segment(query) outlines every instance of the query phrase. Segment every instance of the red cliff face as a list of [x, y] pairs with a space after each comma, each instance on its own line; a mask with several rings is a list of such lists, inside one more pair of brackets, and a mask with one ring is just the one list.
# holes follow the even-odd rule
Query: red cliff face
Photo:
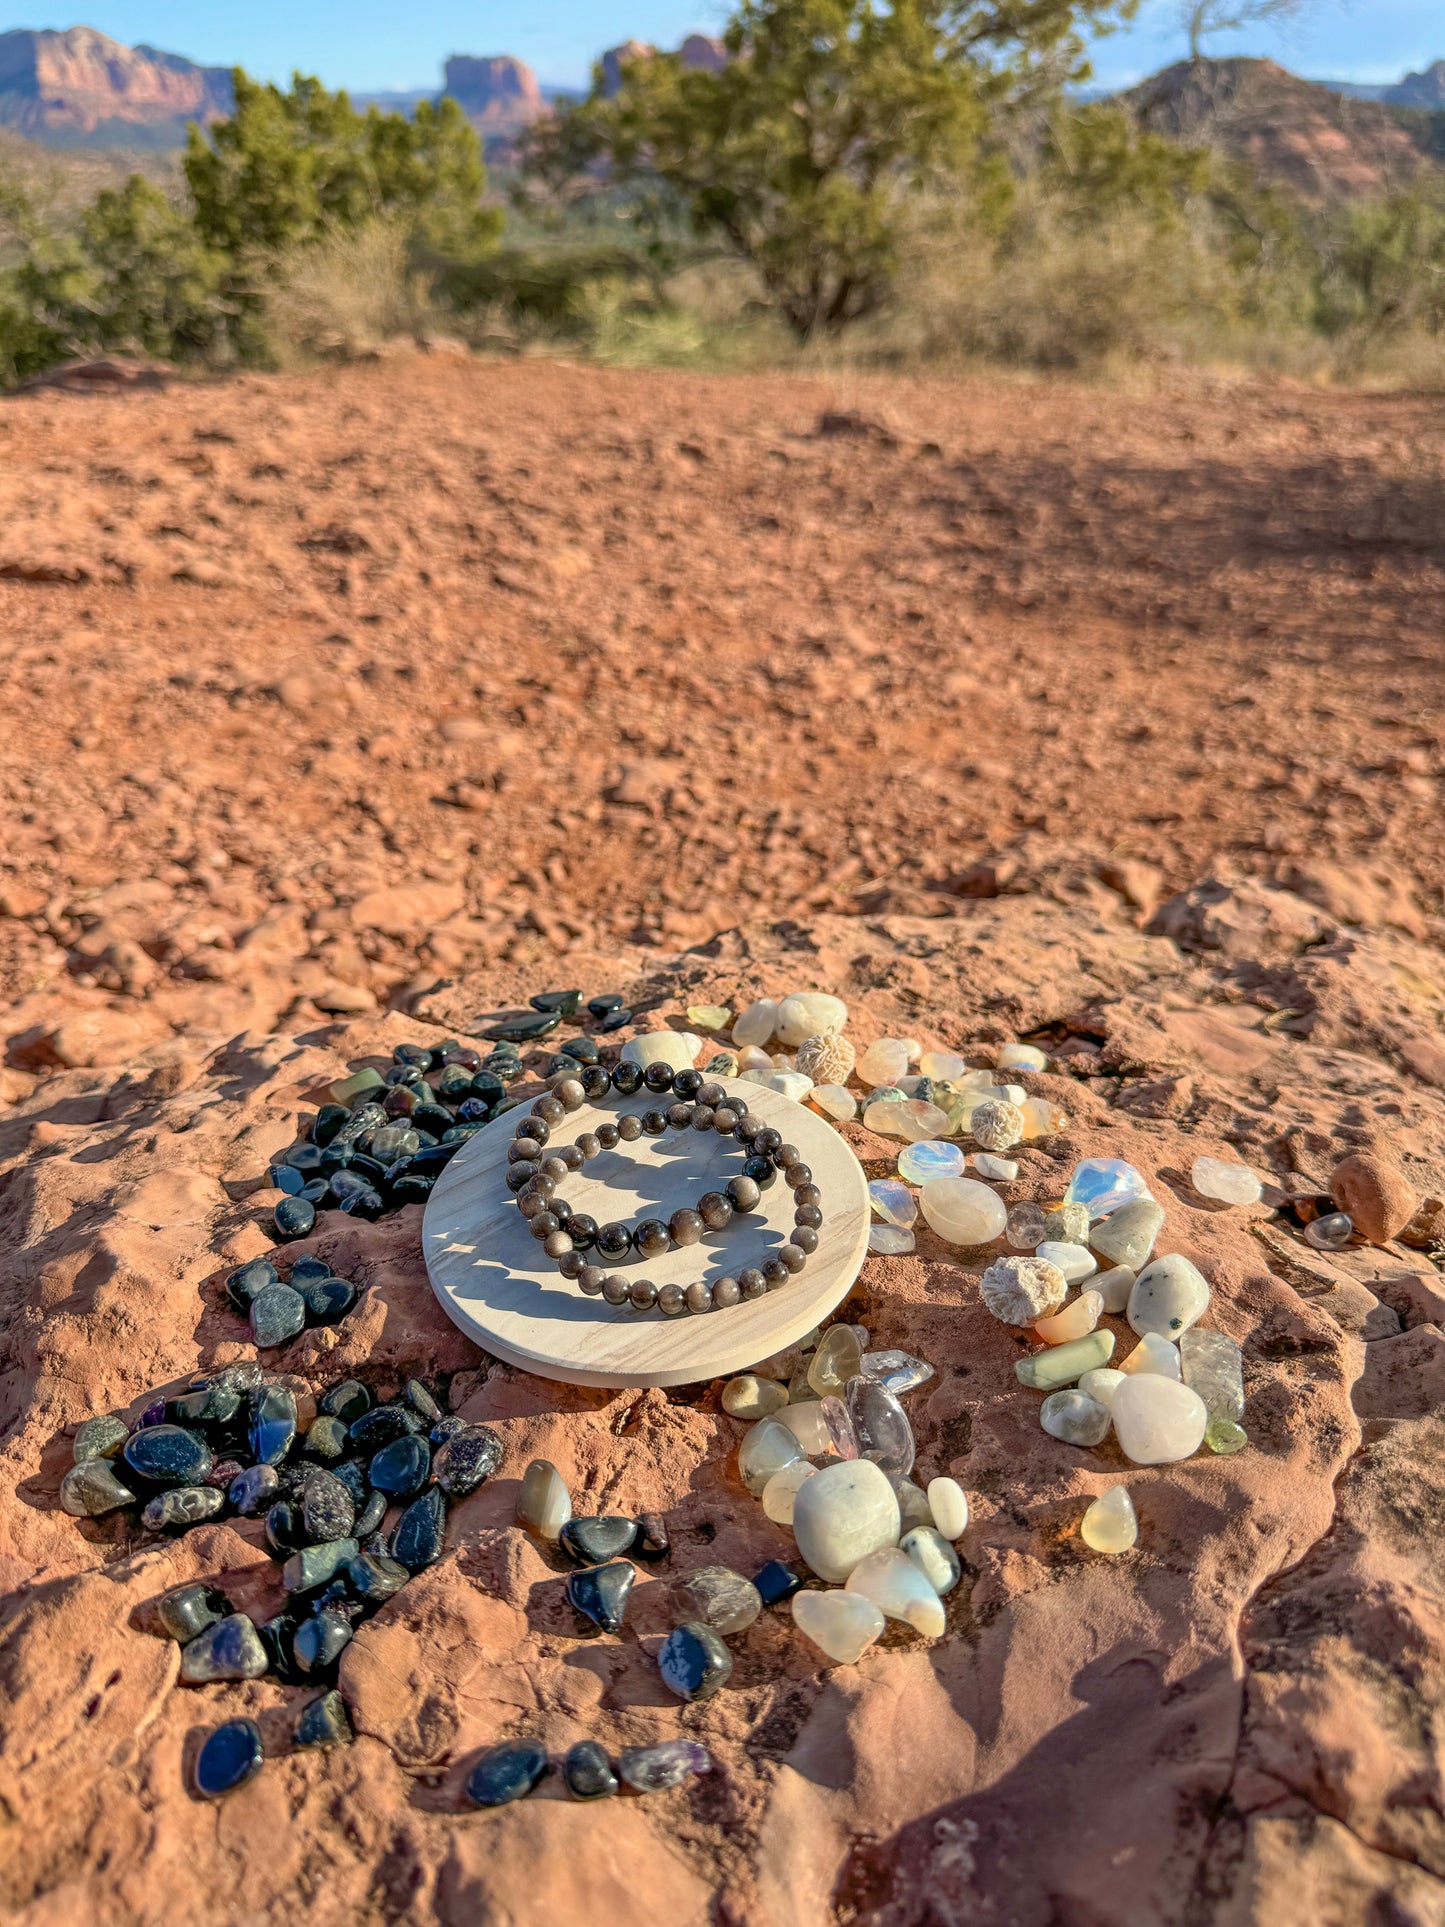
[[183, 58], [146, 47], [128, 48], [91, 29], [79, 27], [63, 32], [18, 30], [0, 35], [0, 121], [34, 138], [76, 142], [105, 132], [108, 127], [146, 129], [180, 140], [188, 120], [208, 121], [231, 111], [232, 95], [229, 69], [201, 67]]
[[549, 112], [534, 72], [522, 62], [510, 56], [479, 57], [458, 55], [448, 60], [446, 67], [445, 92], [459, 103], [478, 130], [487, 136], [503, 136], [518, 132]]

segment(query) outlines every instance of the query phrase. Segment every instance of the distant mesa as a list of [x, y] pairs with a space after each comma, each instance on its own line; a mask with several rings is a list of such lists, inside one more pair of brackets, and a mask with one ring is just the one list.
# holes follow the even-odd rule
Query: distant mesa
[[[619, 90], [623, 68], [630, 62], [653, 58], [658, 50], [650, 44], [631, 39], [603, 54], [601, 58], [604, 92], [610, 96]], [[685, 67], [706, 71], [719, 71], [726, 66], [728, 57], [725, 44], [721, 39], [701, 34], [687, 36], [678, 52]]]
[[481, 135], [504, 137], [514, 135], [550, 111], [535, 74], [524, 63], [510, 56], [480, 57], [456, 54], [446, 62], [444, 92], [456, 100]]
[[23, 29], [0, 33], [0, 124], [52, 145], [172, 147], [183, 143], [188, 121], [208, 122], [233, 110], [231, 70], [203, 67], [185, 58], [144, 46], [129, 48], [90, 28], [77, 27], [64, 31]]
[[1423, 71], [1408, 73], [1399, 84], [1386, 90], [1383, 97], [1389, 104], [1433, 110], [1445, 110], [1445, 59], [1440, 59]]

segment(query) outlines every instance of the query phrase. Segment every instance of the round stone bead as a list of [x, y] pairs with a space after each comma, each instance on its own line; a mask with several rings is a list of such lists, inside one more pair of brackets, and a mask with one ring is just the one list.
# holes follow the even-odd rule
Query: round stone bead
[[574, 1250], [572, 1238], [565, 1232], [559, 1229], [549, 1233], [543, 1241], [543, 1249], [548, 1257], [557, 1260]]
[[756, 1155], [748, 1157], [744, 1164], [743, 1174], [754, 1182], [760, 1190], [770, 1188], [776, 1180], [777, 1172], [770, 1158], [765, 1156]]
[[766, 1260], [761, 1269], [767, 1288], [771, 1290], [776, 1289], [786, 1282], [790, 1274], [788, 1266], [779, 1255]]
[[756, 1151], [770, 1155], [783, 1144], [781, 1133], [772, 1127], [762, 1126], [754, 1133], [752, 1141]]
[[552, 1094], [563, 1106], [567, 1112], [577, 1111], [586, 1101], [586, 1093], [582, 1083], [577, 1077], [565, 1077], [552, 1087]]
[[823, 1222], [823, 1215], [820, 1208], [815, 1204], [804, 1204], [796, 1207], [794, 1217], [795, 1226], [820, 1229]]
[[619, 1141], [620, 1131], [617, 1123], [609, 1120], [598, 1125], [595, 1137], [600, 1149], [604, 1151], [614, 1149]]
[[540, 1149], [537, 1140], [529, 1136], [515, 1138], [508, 1146], [508, 1164], [520, 1161], [534, 1161]]
[[580, 1079], [581, 1085], [588, 1100], [595, 1103], [606, 1097], [611, 1089], [611, 1077], [607, 1070], [599, 1065], [590, 1065], [583, 1070]]
[[597, 1234], [595, 1246], [602, 1257], [613, 1262], [623, 1259], [631, 1252], [633, 1244], [632, 1234], [627, 1226], [618, 1221], [601, 1226]]
[[783, 1170], [800, 1162], [802, 1155], [797, 1146], [784, 1141], [770, 1153], [778, 1169]]
[[749, 1173], [729, 1180], [726, 1190], [736, 1212], [745, 1213], [755, 1210], [761, 1199], [761, 1189]]
[[562, 1122], [566, 1114], [566, 1107], [555, 1093], [549, 1093], [538, 1098], [532, 1106], [532, 1114], [550, 1127], [554, 1127]]
[[636, 1141], [642, 1136], [642, 1119], [636, 1114], [628, 1113], [618, 1119], [616, 1127], [620, 1141], [631, 1143]]
[[553, 1211], [545, 1211], [537, 1214], [530, 1222], [529, 1228], [532, 1236], [539, 1241], [545, 1240], [553, 1233], [561, 1229], [562, 1221]]
[[652, 1218], [639, 1221], [633, 1232], [633, 1246], [644, 1258], [651, 1259], [665, 1255], [672, 1244], [668, 1225], [661, 1220]]
[[603, 1289], [605, 1274], [601, 1266], [583, 1264], [577, 1275], [576, 1281], [584, 1294], [591, 1296], [599, 1295]]
[[738, 1279], [731, 1276], [724, 1276], [714, 1281], [711, 1292], [712, 1304], [715, 1309], [729, 1309], [741, 1301], [741, 1287]]
[[653, 1109], [642, 1113], [641, 1126], [644, 1133], [653, 1136], [661, 1136], [667, 1128], [667, 1118], [661, 1110]]
[[800, 1272], [805, 1267], [807, 1252], [793, 1240], [780, 1247], [776, 1258], [790, 1275]]
[[675, 1317], [684, 1313], [687, 1309], [684, 1289], [675, 1283], [668, 1283], [659, 1288], [657, 1294], [657, 1304], [660, 1311], [666, 1316]]
[[704, 1079], [701, 1073], [694, 1069], [684, 1069], [674, 1073], [672, 1079], [672, 1087], [680, 1098], [690, 1100], [696, 1098], [702, 1087]]
[[599, 1139], [595, 1133], [584, 1132], [577, 1138], [575, 1147], [584, 1161], [592, 1159], [599, 1155], [602, 1147]]
[[735, 1134], [738, 1122], [738, 1112], [729, 1105], [725, 1104], [717, 1107], [713, 1113], [713, 1129], [720, 1135], [727, 1136]]
[[712, 1129], [715, 1115], [711, 1108], [699, 1103], [692, 1108], [691, 1127], [696, 1132], [706, 1132]]
[[757, 1267], [749, 1267], [739, 1273], [737, 1282], [742, 1296], [745, 1300], [755, 1300], [765, 1295], [768, 1288], [768, 1282], [763, 1270]]
[[704, 1222], [698, 1211], [682, 1207], [671, 1214], [668, 1227], [672, 1241], [681, 1248], [697, 1243], [703, 1234]]
[[[549, 1181], [535, 1180], [518, 1195], [518, 1205], [523, 1216], [529, 1220], [548, 1209], [552, 1198], [552, 1187]], [[545, 1190], [535, 1188], [543, 1183], [547, 1184]]]
[[643, 1083], [648, 1090], [656, 1094], [664, 1093], [673, 1089], [677, 1074], [671, 1066], [659, 1061], [646, 1066], [643, 1072]]
[[529, 1139], [539, 1145], [545, 1145], [550, 1139], [550, 1128], [545, 1118], [535, 1113], [519, 1121], [515, 1133], [516, 1139], [521, 1140]]
[[693, 1118], [693, 1108], [685, 1103], [679, 1102], [670, 1106], [666, 1113], [667, 1125], [674, 1130], [679, 1131], [689, 1128]]
[[569, 1250], [557, 1259], [558, 1270], [563, 1277], [573, 1281], [579, 1277], [585, 1262], [582, 1254], [575, 1250]]
[[784, 1181], [788, 1188], [795, 1191], [804, 1186], [812, 1184], [812, 1169], [806, 1163], [796, 1162], [784, 1168]]
[[797, 1187], [794, 1191], [794, 1198], [795, 1206], [800, 1209], [806, 1206], [821, 1206], [822, 1196], [819, 1186], [811, 1183], [805, 1186]]
[[566, 1218], [566, 1229], [574, 1247], [580, 1251], [591, 1250], [595, 1245], [599, 1227], [591, 1216], [581, 1213], [573, 1213]]
[[657, 1303], [657, 1288], [652, 1282], [644, 1278], [631, 1280], [628, 1290], [628, 1300], [632, 1310], [639, 1312], [651, 1309]]
[[808, 1225], [796, 1226], [789, 1243], [805, 1255], [811, 1255], [817, 1250], [819, 1242], [819, 1231]]
[[713, 1290], [704, 1280], [696, 1280], [688, 1285], [685, 1292], [686, 1309], [690, 1313], [699, 1315], [709, 1312], [713, 1309]]
[[613, 1068], [610, 1075], [613, 1088], [620, 1094], [626, 1096], [634, 1095], [642, 1087], [644, 1079], [642, 1068], [628, 1061], [623, 1061]]
[[559, 1151], [553, 1150], [546, 1154], [537, 1167], [538, 1175], [559, 1182], [568, 1175], [570, 1167], [568, 1161]]
[[537, 1175], [538, 1165], [530, 1159], [522, 1159], [509, 1164], [506, 1176], [506, 1183], [509, 1190], [517, 1195]]
[[610, 1273], [605, 1275], [602, 1286], [602, 1295], [607, 1303], [614, 1306], [620, 1306], [628, 1300], [631, 1282], [621, 1273]]
[[699, 1104], [714, 1110], [725, 1103], [727, 1095], [723, 1086], [713, 1081], [703, 1081], [696, 1092], [696, 1099]]
[[560, 1158], [569, 1172], [576, 1172], [582, 1168], [584, 1161], [584, 1156], [578, 1144], [573, 1144], [556, 1148], [555, 1155]]
[[715, 1191], [704, 1193], [698, 1200], [697, 1213], [708, 1231], [720, 1231], [726, 1228], [734, 1216], [734, 1207], [725, 1193]]

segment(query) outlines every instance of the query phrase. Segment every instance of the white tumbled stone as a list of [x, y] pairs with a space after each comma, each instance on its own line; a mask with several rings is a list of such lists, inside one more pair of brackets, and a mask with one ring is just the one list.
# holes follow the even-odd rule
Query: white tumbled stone
[[894, 1086], [908, 1071], [909, 1058], [905, 1043], [900, 1039], [882, 1038], [870, 1045], [857, 1060], [855, 1069], [860, 1081], [871, 1086]]
[[1125, 1380], [1126, 1375], [1116, 1368], [1106, 1366], [1093, 1369], [1082, 1374], [1078, 1381], [1078, 1389], [1088, 1397], [1106, 1408], [1111, 1409], [1115, 1391]]
[[1136, 1277], [1135, 1272], [1126, 1267], [1118, 1267], [1097, 1272], [1093, 1278], [1093, 1288], [1099, 1292], [1104, 1302], [1105, 1315], [1120, 1315], [1125, 1312]]
[[973, 1157], [974, 1169], [979, 1177], [992, 1182], [1008, 1182], [1018, 1178], [1020, 1166], [1015, 1162], [987, 1152], [980, 1152]]
[[918, 1565], [898, 1546], [882, 1549], [863, 1557], [847, 1579], [846, 1590], [870, 1599], [887, 1617], [900, 1620], [927, 1637], [940, 1637], [946, 1629], [946, 1617], [939, 1595]]
[[806, 1100], [810, 1107], [837, 1122], [851, 1121], [857, 1116], [857, 1100], [844, 1086], [825, 1084], [815, 1086], [807, 1094]]
[[900, 1549], [919, 1569], [938, 1595], [942, 1598], [956, 1586], [961, 1576], [961, 1562], [952, 1545], [937, 1529], [929, 1525], [921, 1525], [905, 1533], [900, 1543]]
[[692, 1069], [702, 1046], [702, 1037], [692, 1033], [663, 1030], [646, 1033], [628, 1040], [621, 1053], [623, 1060], [644, 1068], [653, 1064], [665, 1064], [676, 1070]]
[[1127, 1320], [1138, 1334], [1157, 1333], [1177, 1343], [1180, 1334], [1194, 1324], [1207, 1308], [1211, 1297], [1208, 1283], [1192, 1262], [1181, 1254], [1171, 1254], [1154, 1260], [1139, 1273], [1129, 1298]]
[[956, 1082], [964, 1073], [967, 1067], [963, 1058], [954, 1053], [940, 1050], [935, 1050], [922, 1053], [919, 1063], [919, 1072], [934, 1081]]
[[944, 1475], [931, 1480], [927, 1488], [927, 1495], [934, 1525], [946, 1540], [956, 1541], [967, 1528], [969, 1513], [967, 1496], [955, 1480]]
[[570, 1495], [559, 1471], [547, 1460], [534, 1460], [526, 1468], [514, 1511], [519, 1522], [529, 1527], [542, 1538], [555, 1541], [572, 1516]]
[[985, 1185], [969, 1178], [932, 1178], [921, 1186], [920, 1203], [926, 1222], [944, 1242], [960, 1246], [981, 1246], [1002, 1237], [1007, 1224], [1007, 1210], [1001, 1198]]
[[793, 1050], [810, 1038], [831, 1035], [841, 1032], [847, 1023], [847, 1005], [837, 997], [822, 992], [804, 992], [789, 995], [778, 1005], [775, 1034], [782, 1044]]
[[1093, 1276], [1098, 1269], [1097, 1259], [1084, 1245], [1045, 1239], [1036, 1248], [1036, 1257], [1050, 1261], [1061, 1271], [1069, 1284], [1079, 1283]]
[[1164, 1210], [1154, 1199], [1139, 1199], [1130, 1202], [1092, 1226], [1087, 1235], [1093, 1250], [1114, 1264], [1137, 1271], [1148, 1262], [1164, 1222]]
[[1191, 1166], [1191, 1182], [1200, 1195], [1234, 1205], [1245, 1205], [1260, 1202], [1263, 1189], [1261, 1181], [1249, 1167], [1233, 1161], [1200, 1155]]
[[805, 1459], [784, 1467], [772, 1475], [762, 1490], [761, 1499], [765, 1515], [776, 1524], [791, 1526], [794, 1514], [797, 1492], [808, 1479], [816, 1475], [816, 1469]]
[[767, 1080], [767, 1087], [801, 1104], [810, 1094], [813, 1088], [813, 1080], [797, 1070], [774, 1070]]
[[748, 1490], [755, 1495], [761, 1494], [774, 1473], [806, 1456], [793, 1431], [775, 1416], [769, 1416], [754, 1424], [740, 1442], [738, 1457], [739, 1474]]
[[1201, 1445], [1208, 1420], [1207, 1409], [1198, 1394], [1180, 1382], [1152, 1374], [1133, 1376], [1115, 1390], [1111, 1414], [1116, 1437], [1123, 1454], [1136, 1464], [1171, 1463], [1190, 1457]]
[[885, 1616], [871, 1600], [856, 1592], [803, 1590], [795, 1594], [792, 1600], [793, 1617], [800, 1630], [832, 1660], [841, 1664], [854, 1664], [881, 1635], [886, 1625]]
[[1109, 1432], [1111, 1417], [1110, 1409], [1077, 1389], [1066, 1389], [1049, 1394], [1040, 1409], [1040, 1423], [1045, 1432], [1060, 1441], [1079, 1446], [1090, 1447], [1100, 1444]]
[[732, 1028], [734, 1045], [758, 1047], [765, 1046], [772, 1038], [776, 1029], [779, 1007], [775, 999], [761, 998], [748, 1005], [735, 1019]]
[[1151, 1375], [1178, 1380], [1182, 1379], [1182, 1367], [1178, 1347], [1160, 1334], [1148, 1333], [1143, 1336], [1138, 1344], [1121, 1362], [1119, 1369], [1126, 1376]]
[[1041, 1071], [1047, 1068], [1048, 1061], [1046, 1053], [1039, 1047], [1011, 1042], [1001, 1047], [995, 1061], [996, 1069], [1025, 1069]]
[[886, 1474], [870, 1460], [845, 1460], [825, 1467], [799, 1489], [795, 1506], [793, 1527], [800, 1554], [819, 1578], [841, 1584], [868, 1553], [896, 1545], [900, 1535], [901, 1515], [898, 1500]]

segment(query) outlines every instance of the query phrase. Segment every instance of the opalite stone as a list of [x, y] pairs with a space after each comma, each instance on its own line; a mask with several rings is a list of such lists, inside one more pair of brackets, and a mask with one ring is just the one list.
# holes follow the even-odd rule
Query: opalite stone
[[712, 1005], [695, 1005], [688, 1007], [686, 1014], [689, 1023], [694, 1024], [698, 1030], [711, 1033], [725, 1029], [732, 1020], [732, 1012], [728, 1007]]
[[864, 1126], [880, 1135], [905, 1139], [914, 1142], [935, 1138], [948, 1127], [948, 1114], [927, 1100], [903, 1098], [881, 1102], [870, 1102], [864, 1113]]
[[1002, 1236], [1006, 1226], [1007, 1212], [1003, 1201], [985, 1185], [967, 1177], [932, 1178], [921, 1186], [920, 1202], [924, 1217], [935, 1233], [946, 1242], [959, 1246], [972, 1247], [989, 1243]]
[[769, 1072], [773, 1069], [771, 1055], [764, 1049], [752, 1045], [742, 1048], [738, 1053], [737, 1060], [739, 1071], [743, 1074], [758, 1070]]
[[872, 1600], [885, 1616], [905, 1622], [926, 1637], [937, 1638], [946, 1631], [946, 1618], [940, 1597], [919, 1566], [899, 1547], [882, 1549], [863, 1558], [848, 1577], [846, 1590]]
[[1066, 1201], [1082, 1203], [1087, 1207], [1092, 1221], [1105, 1217], [1125, 1204], [1150, 1195], [1145, 1180], [1135, 1167], [1120, 1159], [1101, 1158], [1083, 1160], [1075, 1168], [1065, 1194]]
[[1127, 1488], [1116, 1485], [1105, 1492], [1088, 1507], [1080, 1523], [1081, 1536], [1090, 1548], [1103, 1554], [1118, 1554], [1131, 1548], [1137, 1540], [1138, 1528], [1135, 1510]]
[[1234, 1161], [1202, 1156], [1194, 1160], [1191, 1170], [1191, 1182], [1200, 1195], [1235, 1205], [1246, 1205], [1259, 1202], [1263, 1189], [1261, 1181], [1249, 1167]]
[[1061, 1271], [1069, 1284], [1078, 1283], [1094, 1275], [1098, 1268], [1097, 1261], [1084, 1245], [1045, 1239], [1037, 1248], [1036, 1257], [1052, 1263]]
[[516, 1505], [516, 1516], [519, 1522], [529, 1527], [542, 1538], [552, 1541], [559, 1539], [562, 1526], [573, 1516], [570, 1495], [559, 1471], [549, 1462], [537, 1459], [526, 1467]]
[[980, 1281], [980, 1294], [987, 1311], [1003, 1323], [1022, 1326], [1047, 1317], [1063, 1305], [1068, 1290], [1062, 1271], [1044, 1257], [1006, 1257], [997, 1260], [986, 1269]]
[[1236, 1341], [1222, 1332], [1194, 1327], [1180, 1336], [1179, 1351], [1183, 1381], [1203, 1399], [1211, 1420], [1241, 1421], [1244, 1409], [1243, 1367], [1241, 1350]]
[[1006, 1221], [1007, 1242], [1017, 1250], [1035, 1251], [1046, 1235], [1047, 1218], [1044, 1209], [1034, 1202], [1021, 1202], [1009, 1208]]
[[1318, 1218], [1307, 1225], [1304, 1234], [1307, 1242], [1319, 1249], [1331, 1250], [1342, 1249], [1348, 1245], [1354, 1234], [1353, 1220], [1344, 1212], [1334, 1212]]
[[1164, 1210], [1152, 1199], [1133, 1201], [1099, 1222], [1088, 1234], [1093, 1249], [1114, 1264], [1138, 1271], [1149, 1259], [1164, 1221]]
[[779, 1004], [773, 999], [761, 998], [748, 1005], [736, 1018], [732, 1027], [733, 1042], [740, 1049], [745, 1046], [759, 1047], [767, 1044], [776, 1031]]
[[759, 1496], [774, 1473], [806, 1456], [793, 1431], [776, 1417], [768, 1417], [753, 1425], [740, 1443], [738, 1458], [739, 1474], [748, 1490]]
[[851, 1378], [858, 1376], [861, 1368], [862, 1348], [852, 1326], [836, 1323], [825, 1332], [809, 1366], [808, 1385], [819, 1398], [842, 1392]]
[[917, 1246], [914, 1231], [889, 1225], [876, 1224], [870, 1227], [869, 1238], [869, 1250], [878, 1255], [900, 1256], [912, 1253]]
[[788, 1526], [792, 1524], [797, 1493], [805, 1481], [816, 1475], [817, 1469], [804, 1458], [784, 1467], [773, 1475], [762, 1490], [761, 1499], [766, 1516], [778, 1524]]
[[1130, 1295], [1127, 1314], [1129, 1324], [1138, 1334], [1158, 1333], [1177, 1342], [1180, 1334], [1194, 1324], [1208, 1307], [1210, 1296], [1208, 1283], [1190, 1260], [1180, 1254], [1171, 1254], [1155, 1260], [1140, 1272]]
[[1230, 1455], [1242, 1449], [1248, 1442], [1248, 1437], [1242, 1426], [1232, 1420], [1221, 1418], [1211, 1418], [1205, 1430], [1205, 1442], [1216, 1455]]
[[781, 1043], [790, 1049], [796, 1049], [810, 1037], [831, 1035], [843, 1031], [847, 1022], [848, 1013], [846, 1004], [840, 998], [819, 992], [794, 993], [784, 998], [778, 1008], [775, 1035]]
[[932, 1515], [925, 1492], [907, 1477], [896, 1477], [891, 1480], [895, 1493], [899, 1500], [901, 1527], [904, 1532], [923, 1525], [932, 1525]]
[[1182, 1377], [1178, 1347], [1160, 1334], [1151, 1333], [1145, 1335], [1140, 1342], [1120, 1363], [1120, 1369], [1126, 1376], [1155, 1375], [1179, 1381]]
[[801, 1556], [820, 1578], [840, 1585], [862, 1559], [872, 1552], [896, 1545], [900, 1535], [901, 1515], [897, 1497], [884, 1470], [871, 1460], [861, 1459], [827, 1465], [797, 1490], [792, 1525]]
[[877, 1463], [889, 1477], [904, 1477], [913, 1468], [915, 1445], [911, 1426], [897, 1397], [879, 1382], [860, 1376], [850, 1381], [846, 1393], [846, 1407], [863, 1457]]
[[650, 1064], [665, 1064], [675, 1070], [692, 1069], [701, 1048], [702, 1041], [698, 1034], [663, 1030], [648, 1033], [632, 1038], [623, 1046], [622, 1059], [645, 1069]]
[[919, 1070], [922, 1075], [936, 1081], [952, 1082], [963, 1076], [967, 1068], [965, 1060], [955, 1053], [944, 1051], [929, 1051], [922, 1053], [919, 1062]]
[[861, 1375], [881, 1383], [896, 1396], [900, 1396], [935, 1377], [934, 1368], [928, 1363], [900, 1350], [884, 1350], [863, 1353], [860, 1370]]
[[898, 1154], [897, 1167], [900, 1177], [913, 1184], [921, 1185], [935, 1178], [961, 1177], [966, 1167], [966, 1155], [957, 1145], [934, 1139], [925, 1139], [910, 1144]]
[[1052, 1391], [1077, 1380], [1085, 1372], [1108, 1364], [1113, 1354], [1115, 1340], [1112, 1332], [1100, 1329], [1078, 1339], [1015, 1362], [1015, 1372], [1021, 1383], [1037, 1390]]
[[1045, 1052], [1036, 1046], [1010, 1042], [1001, 1047], [995, 1060], [997, 1069], [1024, 1069], [1041, 1071], [1047, 1069], [1048, 1060]]
[[1097, 1291], [1086, 1291], [1061, 1311], [1051, 1316], [1035, 1321], [1034, 1330], [1048, 1344], [1055, 1345], [1083, 1337], [1095, 1329], [1103, 1310], [1103, 1300]]
[[1119, 1384], [1125, 1381], [1126, 1374], [1114, 1367], [1100, 1367], [1082, 1374], [1078, 1382], [1078, 1390], [1105, 1407], [1111, 1410], [1114, 1394]]
[[992, 1182], [1010, 1182], [1018, 1177], [1020, 1168], [1017, 1162], [984, 1152], [975, 1155], [974, 1168], [978, 1176]]
[[945, 1596], [956, 1586], [961, 1576], [961, 1560], [948, 1540], [932, 1526], [924, 1524], [906, 1532], [900, 1542], [900, 1549], [917, 1567], [939, 1597]]
[[917, 1201], [906, 1185], [895, 1180], [870, 1180], [868, 1189], [871, 1207], [876, 1216], [886, 1223], [904, 1228], [911, 1227], [917, 1219]]
[[1056, 1392], [1045, 1399], [1040, 1410], [1040, 1422], [1043, 1430], [1052, 1437], [1073, 1445], [1091, 1447], [1100, 1444], [1109, 1431], [1112, 1416], [1108, 1408], [1075, 1388]]
[[1118, 1267], [1095, 1273], [1091, 1287], [1099, 1292], [1103, 1300], [1105, 1315], [1120, 1315], [1125, 1312], [1135, 1281], [1135, 1273], [1127, 1267]]
[[908, 1072], [909, 1060], [906, 1047], [902, 1041], [894, 1038], [882, 1038], [870, 1045], [856, 1061], [856, 1073], [861, 1081], [870, 1085], [894, 1085]]
[[1191, 1456], [1202, 1444], [1209, 1415], [1200, 1396], [1182, 1383], [1154, 1374], [1139, 1374], [1128, 1378], [1115, 1391], [1111, 1414], [1116, 1437], [1125, 1456], [1137, 1464], [1171, 1463]]
[[773, 1090], [797, 1103], [802, 1103], [809, 1095], [813, 1087], [811, 1079], [796, 1070], [784, 1071], [775, 1071], [767, 1078], [767, 1088]]
[[772, 1415], [788, 1403], [789, 1394], [785, 1388], [774, 1380], [745, 1373], [725, 1383], [721, 1396], [722, 1409], [730, 1416], [751, 1423]]
[[857, 1101], [842, 1085], [815, 1085], [807, 1095], [808, 1105], [837, 1122], [852, 1121], [857, 1115]]
[[931, 1479], [926, 1490], [934, 1525], [946, 1540], [956, 1541], [967, 1528], [969, 1513], [967, 1497], [956, 1481], [946, 1476]]
[[883, 1613], [873, 1601], [856, 1592], [838, 1591], [820, 1592], [800, 1591], [792, 1597], [792, 1612], [798, 1628], [833, 1661], [840, 1664], [855, 1664], [884, 1631], [886, 1620]]
[[991, 1100], [973, 1109], [969, 1122], [969, 1129], [976, 1142], [987, 1151], [1002, 1153], [1021, 1141], [1025, 1135], [1025, 1121], [1019, 1107], [1011, 1102]]
[[810, 1457], [831, 1456], [842, 1460], [860, 1456], [852, 1422], [843, 1401], [834, 1395], [819, 1399], [804, 1399], [790, 1404], [777, 1414], [777, 1421], [791, 1431], [802, 1449]]

